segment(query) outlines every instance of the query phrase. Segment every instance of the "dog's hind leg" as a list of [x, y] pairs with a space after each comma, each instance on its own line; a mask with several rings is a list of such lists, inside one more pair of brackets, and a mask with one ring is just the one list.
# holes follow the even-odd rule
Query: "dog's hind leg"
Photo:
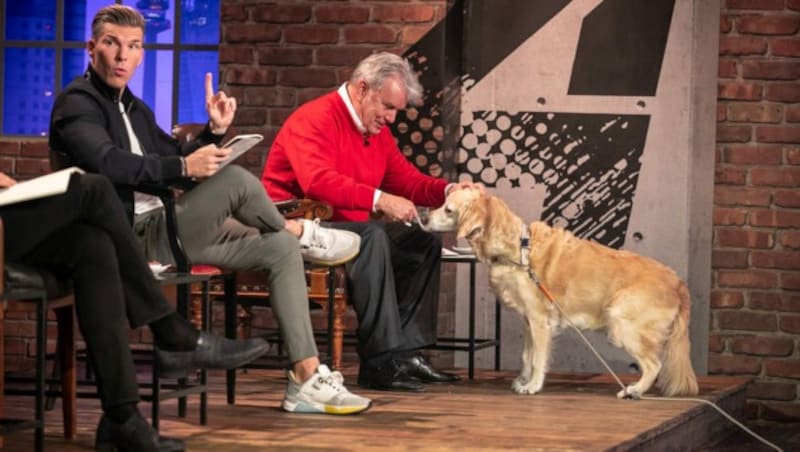
[[531, 352], [529, 355], [530, 363], [529, 372], [531, 377], [528, 383], [520, 385], [516, 385], [512, 388], [519, 394], [533, 394], [537, 393], [542, 389], [548, 364], [552, 337], [552, 332], [549, 326], [546, 322], [531, 319], [528, 315], [525, 322], [529, 323], [528, 328], [532, 342]]
[[[625, 333], [620, 337], [611, 338], [612, 343], [619, 341], [620, 344], [638, 363], [642, 373], [641, 378], [636, 382], [629, 385], [617, 393], [617, 398], [629, 398], [638, 399], [650, 389], [654, 383], [662, 367], [662, 362], [660, 356], [663, 340], [660, 334], [655, 334], [651, 331], [645, 334], [640, 331], [629, 331]], [[609, 328], [609, 332], [614, 331], [618, 333], [622, 329], [614, 328]]]

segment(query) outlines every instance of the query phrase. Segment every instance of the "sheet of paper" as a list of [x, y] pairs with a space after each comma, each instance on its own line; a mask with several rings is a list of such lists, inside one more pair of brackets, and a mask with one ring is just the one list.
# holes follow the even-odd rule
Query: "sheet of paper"
[[26, 181], [20, 182], [8, 188], [0, 189], [0, 206], [8, 205], [31, 200], [66, 193], [71, 175], [75, 173], [84, 173], [79, 167], [71, 167]]

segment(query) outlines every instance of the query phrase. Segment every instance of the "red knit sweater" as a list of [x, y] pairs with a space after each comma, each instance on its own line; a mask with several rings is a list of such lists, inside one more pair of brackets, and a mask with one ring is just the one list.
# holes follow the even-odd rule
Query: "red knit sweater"
[[367, 221], [371, 212], [375, 189], [404, 197], [421, 206], [436, 207], [443, 203], [446, 181], [423, 174], [402, 155], [388, 127], [384, 127], [378, 135], [366, 139], [358, 130], [340, 96], [335, 91], [300, 106], [286, 121], [278, 133], [268, 154], [261, 180], [270, 197], [275, 201], [304, 197], [329, 202], [334, 208], [333, 221]]

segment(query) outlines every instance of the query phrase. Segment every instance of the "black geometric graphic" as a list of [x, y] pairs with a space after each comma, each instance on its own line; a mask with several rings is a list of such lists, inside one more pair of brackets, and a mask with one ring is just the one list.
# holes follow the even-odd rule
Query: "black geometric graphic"
[[568, 94], [585, 95], [655, 96], [674, 7], [674, 0], [605, 0], [584, 18], [574, 62]]
[[616, 248], [623, 246], [637, 183], [650, 116], [603, 114], [477, 111], [472, 113], [472, 122], [462, 125], [461, 151], [459, 157], [458, 173], [472, 175], [472, 180], [493, 187], [501, 184], [528, 190], [536, 184], [544, 184], [547, 189], [541, 220], [551, 225], [565, 228], [579, 236]]

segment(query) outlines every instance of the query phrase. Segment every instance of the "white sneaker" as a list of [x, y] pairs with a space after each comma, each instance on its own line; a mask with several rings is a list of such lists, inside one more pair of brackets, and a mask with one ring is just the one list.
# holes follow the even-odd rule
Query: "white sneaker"
[[303, 413], [320, 413], [340, 415], [355, 414], [365, 411], [371, 407], [372, 400], [350, 393], [343, 384], [343, 377], [340, 372], [336, 371], [331, 372], [326, 365], [321, 364], [314, 375], [303, 383], [298, 382], [292, 370], [286, 371], [289, 382], [282, 404], [284, 411]]
[[315, 220], [302, 220], [303, 232], [300, 238], [301, 253], [306, 261], [313, 263], [330, 266], [339, 265], [349, 261], [359, 253], [360, 243], [360, 236], [350, 231], [321, 227], [318, 219]]

